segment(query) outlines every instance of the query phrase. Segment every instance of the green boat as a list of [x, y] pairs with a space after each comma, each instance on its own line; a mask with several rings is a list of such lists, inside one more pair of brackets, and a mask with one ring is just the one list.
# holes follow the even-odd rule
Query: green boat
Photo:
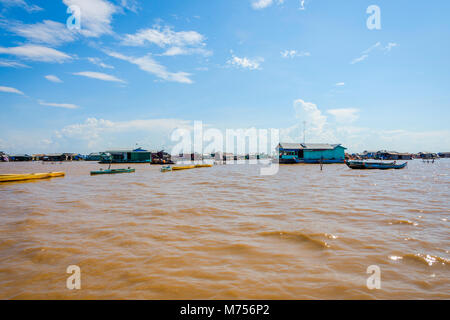
[[129, 168], [127, 169], [112, 169], [102, 170], [102, 169], [98, 171], [91, 171], [90, 174], [92, 175], [109, 174], [129, 173], [131, 173], [135, 172], [135, 169]]
[[172, 171], [172, 168], [169, 166], [164, 166], [162, 167], [161, 168], [161, 172], [167, 172]]

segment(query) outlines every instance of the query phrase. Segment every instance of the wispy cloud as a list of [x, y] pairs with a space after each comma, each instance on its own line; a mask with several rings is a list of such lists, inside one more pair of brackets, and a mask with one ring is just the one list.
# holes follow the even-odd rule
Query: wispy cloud
[[20, 7], [27, 11], [28, 12], [34, 12], [43, 10], [43, 9], [36, 5], [30, 5], [24, 0], [0, 0], [0, 4], [1, 4], [6, 7]]
[[128, 46], [143, 46], [147, 44], [153, 44], [166, 50], [162, 55], [170, 56], [192, 54], [201, 54], [207, 56], [212, 54], [212, 52], [205, 49], [206, 44], [203, 42], [207, 39], [203, 35], [195, 31], [174, 31], [173, 28], [167, 26], [163, 27], [156, 25], [152, 28], [142, 29], [134, 34], [126, 34], [122, 41], [122, 44]]
[[110, 69], [114, 69], [114, 66], [113, 66], [103, 63], [101, 59], [93, 57], [88, 57], [90, 58], [87, 58], [90, 63], [91, 61], [91, 63], [99, 66], [103, 68]]
[[168, 81], [184, 83], [191, 84], [193, 81], [189, 77], [191, 74], [184, 72], [169, 72], [166, 67], [160, 64], [156, 61], [149, 55], [141, 57], [136, 57], [126, 56], [122, 54], [115, 52], [106, 52], [110, 56], [118, 59], [123, 60], [136, 65], [142, 70], [151, 74], [153, 74], [159, 78]]
[[252, 70], [260, 70], [261, 68], [261, 64], [264, 60], [264, 59], [260, 57], [254, 58], [253, 59], [245, 57], [241, 58], [236, 56], [232, 53], [232, 58], [227, 61], [228, 64], [236, 67], [241, 68]]
[[166, 56], [186, 55], [197, 54], [202, 55], [206, 57], [206, 56], [210, 56], [212, 55], [212, 51], [204, 49], [205, 48], [194, 48], [176, 47], [172, 47], [168, 49], [161, 55]]
[[253, 9], [258, 10], [260, 10], [268, 7], [276, 3], [279, 5], [284, 3], [284, 0], [253, 0], [251, 4]]
[[140, 9], [141, 8], [137, 0], [120, 0], [120, 5], [124, 8], [135, 13], [137, 13]]
[[113, 82], [126, 83], [125, 81], [116, 77], [112, 75], [107, 74], [98, 72], [87, 71], [83, 71], [83, 72], [72, 73], [75, 75], [82, 76], [94, 79], [96, 79], [104, 81], [109, 81]]
[[378, 42], [373, 45], [367, 49], [363, 51], [361, 56], [352, 60], [349, 64], [355, 64], [361, 62], [365, 60], [369, 57], [369, 54], [375, 50], [381, 51], [379, 50], [381, 50], [385, 52], [390, 52], [392, 48], [393, 48], [399, 45], [398, 44], [393, 42], [388, 43], [386, 46], [383, 46], [381, 42]]
[[381, 42], [378, 42], [376, 43], [372, 46], [362, 52], [364, 54], [368, 54], [375, 49], [380, 47], [381, 46]]
[[339, 82], [334, 85], [340, 87], [341, 86], [345, 86], [345, 83], [343, 82]]
[[46, 75], [45, 78], [46, 79], [52, 82], [58, 83], [62, 83], [63, 81], [61, 79], [54, 75]]
[[370, 56], [366, 54], [365, 54], [361, 56], [352, 60], [352, 61], [349, 63], [354, 64], [361, 62], [365, 60]]
[[0, 86], [0, 92], [9, 93], [14, 93], [16, 94], [23, 95], [25, 94], [21, 91], [17, 89], [12, 87]]
[[398, 44], [397, 43], [389, 42], [387, 46], [383, 48], [384, 50], [388, 52], [392, 50], [391, 49], [398, 46]]
[[43, 106], [47, 106], [59, 108], [72, 109], [76, 109], [80, 107], [74, 104], [62, 103], [51, 103], [43, 101], [39, 101], [39, 104]]
[[45, 20], [39, 23], [33, 24], [28, 24], [16, 23], [10, 24], [7, 28], [18, 35], [24, 37], [29, 41], [34, 43], [38, 43], [47, 44], [55, 46], [74, 41], [76, 38], [76, 33], [68, 29], [66, 25], [62, 23], [49, 20]]
[[311, 54], [308, 52], [303, 52], [305, 51], [299, 52], [296, 50], [283, 50], [285, 51], [281, 51], [280, 53], [283, 58], [287, 58], [302, 57], [310, 56]]
[[4, 54], [13, 55], [25, 59], [34, 61], [49, 62], [61, 63], [72, 59], [72, 57], [62, 52], [52, 48], [36, 45], [22, 45], [24, 46], [10, 47], [0, 47], [0, 54]]
[[123, 45], [134, 46], [140, 46], [144, 45], [148, 43], [154, 44], [160, 47], [175, 46], [180, 46], [178, 47], [197, 45], [201, 44], [205, 39], [205, 37], [199, 33], [195, 31], [181, 31], [177, 32], [172, 30], [172, 28], [167, 26], [163, 28], [157, 24], [154, 28], [142, 29], [135, 34], [127, 34], [124, 38], [122, 42]]
[[2, 59], [0, 59], [0, 67], [4, 67], [21, 68], [28, 68], [30, 67], [26, 65], [15, 61], [6, 60]]

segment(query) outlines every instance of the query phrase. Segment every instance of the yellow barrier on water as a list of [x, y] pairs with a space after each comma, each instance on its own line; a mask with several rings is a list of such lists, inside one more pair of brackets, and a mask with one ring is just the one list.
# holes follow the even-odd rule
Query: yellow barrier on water
[[195, 165], [190, 165], [188, 166], [178, 166], [180, 167], [176, 166], [172, 167], [172, 170], [178, 171], [181, 170], [194, 169], [195, 167]]
[[197, 168], [211, 167], [214, 165], [210, 164], [198, 164], [194, 166]]
[[57, 177], [61, 177], [65, 176], [65, 172], [51, 172], [49, 173], [43, 173], [21, 174], [0, 174], [0, 182], [1, 182], [24, 181], [29, 180], [41, 179]]

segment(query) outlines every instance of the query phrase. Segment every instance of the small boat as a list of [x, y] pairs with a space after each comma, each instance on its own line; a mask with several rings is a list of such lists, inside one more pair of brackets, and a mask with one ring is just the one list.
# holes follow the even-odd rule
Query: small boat
[[213, 165], [211, 164], [199, 164], [195, 165], [195, 168], [202, 168], [209, 167], [213, 167]]
[[354, 169], [378, 169], [382, 170], [395, 169], [402, 169], [406, 167], [407, 166], [407, 162], [406, 162], [402, 164], [396, 164], [396, 162], [385, 163], [383, 162], [373, 162], [353, 161], [349, 161], [345, 163], [349, 168]]
[[50, 172], [48, 173], [43, 173], [21, 174], [0, 174], [0, 182], [25, 181], [30, 180], [43, 179], [57, 177], [61, 177], [65, 176], [65, 172]]
[[161, 172], [165, 172], [172, 171], [172, 167], [168, 166], [164, 166], [162, 167], [161, 168]]
[[125, 169], [112, 169], [102, 170], [102, 169], [98, 171], [91, 171], [90, 174], [92, 175], [109, 174], [129, 173], [131, 173], [135, 172], [135, 169], [129, 168]]
[[194, 165], [189, 165], [187, 166], [176, 166], [172, 167], [172, 170], [177, 171], [182, 170], [193, 169], [197, 167]]

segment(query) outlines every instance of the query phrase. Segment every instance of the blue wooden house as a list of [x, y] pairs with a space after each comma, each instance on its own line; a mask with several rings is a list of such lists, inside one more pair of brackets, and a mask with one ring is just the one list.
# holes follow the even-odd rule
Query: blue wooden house
[[344, 163], [345, 159], [345, 152], [346, 148], [339, 144], [327, 144], [305, 143], [279, 143], [277, 148], [279, 159], [279, 163], [289, 164], [290, 163]]

